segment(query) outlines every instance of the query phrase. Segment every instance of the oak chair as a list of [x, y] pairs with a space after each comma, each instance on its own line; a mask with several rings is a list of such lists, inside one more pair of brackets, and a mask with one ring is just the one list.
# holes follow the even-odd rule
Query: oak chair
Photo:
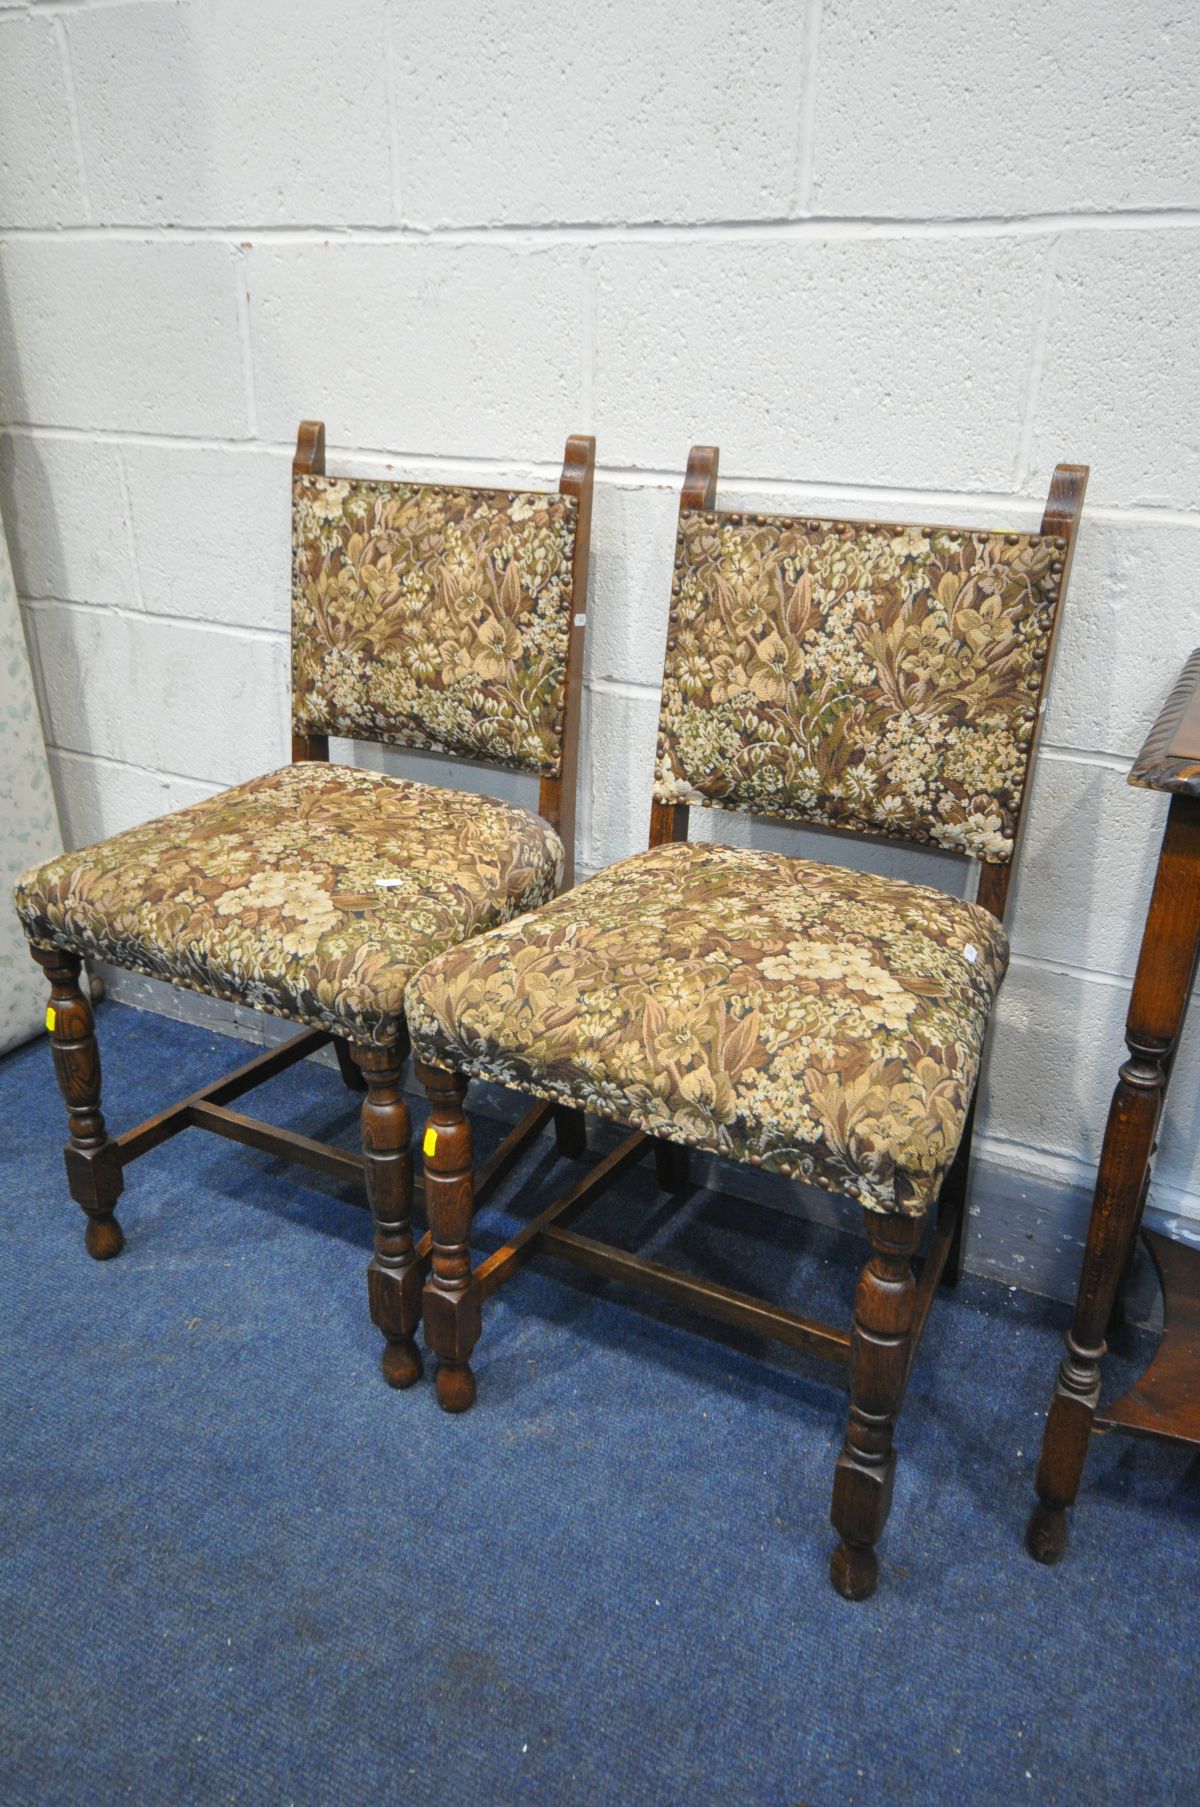
[[[893, 1431], [935, 1287], [956, 1278], [961, 1254], [975, 1093], [986, 1027], [1009, 954], [1002, 921], [1051, 657], [1082, 506], [1087, 469], [1058, 467], [1039, 533], [970, 531], [715, 512], [716, 449], [693, 449], [680, 505], [649, 847], [554, 902], [431, 961], [408, 991], [414, 1051], [432, 1109], [424, 1140], [425, 1199], [434, 1242], [423, 1312], [443, 1409], [462, 1412], [476, 1397], [470, 1362], [486, 1297], [539, 1250], [849, 1366], [851, 1408], [833, 1487], [833, 1585], [850, 1600], [872, 1594], [894, 1475]], [[858, 1284], [850, 1333], [590, 1239], [569, 1227], [601, 1190], [653, 1146], [661, 1186], [679, 1190], [693, 1146], [857, 1198], [871, 1249]], [[462, 1104], [472, 1075], [626, 1124], [636, 1131], [503, 1248], [472, 1269], [468, 1241], [473, 1210], [471, 1135]], [[809, 860], [687, 841], [688, 807], [698, 803], [950, 849], [980, 861], [977, 900]], [[927, 1217], [935, 1217], [918, 1281], [912, 1267]]]
[[[381, 1367], [391, 1385], [410, 1386], [422, 1372], [413, 1333], [419, 1320], [422, 1257], [413, 1245], [410, 1124], [400, 1080], [408, 1049], [403, 995], [409, 977], [435, 953], [550, 898], [571, 876], [594, 451], [591, 437], [570, 437], [557, 493], [505, 491], [327, 477], [322, 423], [302, 423], [293, 468], [292, 765], [24, 874], [15, 899], [34, 956], [52, 983], [46, 1020], [69, 1120], [66, 1164], [70, 1193], [87, 1215], [86, 1248], [99, 1261], [118, 1255], [125, 1239], [114, 1212], [130, 1161], [192, 1125], [336, 1177], [363, 1180], [376, 1227], [368, 1287], [371, 1316], [385, 1339]], [[106, 1133], [92, 1009], [78, 982], [87, 956], [304, 1025], [304, 1032], [119, 1137]], [[242, 1095], [330, 1042], [350, 1089], [362, 1091], [362, 1156], [263, 1123], [229, 1108]], [[439, 751], [538, 777], [540, 816], [493, 799], [329, 763], [330, 735]], [[481, 1179], [486, 1191], [553, 1114], [562, 1150], [582, 1150], [582, 1119], [540, 1104], [509, 1134]]]

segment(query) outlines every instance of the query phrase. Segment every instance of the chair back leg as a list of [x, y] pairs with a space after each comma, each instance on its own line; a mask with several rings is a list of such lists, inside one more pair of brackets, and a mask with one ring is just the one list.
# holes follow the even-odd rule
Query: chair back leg
[[68, 1110], [69, 1140], [64, 1152], [70, 1194], [89, 1217], [84, 1237], [87, 1251], [97, 1261], [118, 1256], [125, 1240], [113, 1209], [124, 1187], [119, 1147], [109, 1138], [101, 1108], [101, 1069], [91, 1004], [78, 985], [82, 959], [73, 953], [32, 947], [30, 951], [51, 982], [51, 999], [47, 1014], [56, 1076]]
[[359, 1093], [366, 1092], [366, 1082], [349, 1043], [340, 1037], [332, 1037], [332, 1043], [342, 1080], [349, 1090]]
[[938, 1195], [939, 1217], [943, 1211], [954, 1214], [955, 1229], [947, 1258], [942, 1272], [941, 1284], [948, 1288], [955, 1288], [961, 1275], [967, 1225], [967, 1197], [970, 1175], [973, 1136], [978, 1090], [978, 1085], [969, 1107], [958, 1149]]
[[572, 1159], [582, 1159], [587, 1153], [587, 1135], [586, 1116], [583, 1111], [564, 1106], [554, 1106], [553, 1116], [557, 1150], [562, 1157]]
[[689, 1162], [689, 1149], [685, 1146], [659, 1139], [654, 1144], [656, 1179], [659, 1188], [673, 1195], [677, 1195], [688, 1190]]

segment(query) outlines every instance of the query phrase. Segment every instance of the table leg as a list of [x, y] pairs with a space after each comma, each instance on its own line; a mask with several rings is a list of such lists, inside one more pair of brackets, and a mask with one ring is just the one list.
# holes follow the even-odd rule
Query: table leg
[[1066, 1510], [1076, 1500], [1098, 1402], [1106, 1332], [1138, 1222], [1173, 1053], [1186, 1012], [1200, 938], [1200, 802], [1181, 796], [1172, 799], [1131, 998], [1125, 1037], [1129, 1052], [1110, 1106], [1074, 1314], [1045, 1429], [1037, 1479], [1038, 1502], [1029, 1521], [1025, 1544], [1036, 1559], [1050, 1564], [1062, 1556], [1067, 1540]]

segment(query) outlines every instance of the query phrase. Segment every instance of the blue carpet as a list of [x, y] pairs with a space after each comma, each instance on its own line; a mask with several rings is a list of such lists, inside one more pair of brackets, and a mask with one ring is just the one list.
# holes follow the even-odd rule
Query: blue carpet
[[[851, 1608], [828, 1587], [828, 1498], [845, 1406], [837, 1371], [727, 1337], [544, 1262], [527, 1269], [486, 1309], [476, 1410], [457, 1420], [436, 1411], [430, 1382], [398, 1396], [380, 1382], [363, 1286], [370, 1222], [342, 1189], [192, 1130], [133, 1166], [121, 1209], [128, 1247], [117, 1262], [92, 1264], [61, 1171], [62, 1111], [44, 1043], [0, 1062], [4, 1171], [0, 1800], [8, 1807], [77, 1803], [552, 1804], [1080, 1803], [1080, 1807], [1197, 1800], [1200, 1485], [1186, 1453], [1113, 1438], [1094, 1443], [1067, 1562], [1048, 1572], [1026, 1558], [1020, 1541], [1065, 1308], [974, 1280], [935, 1302], [901, 1428], [901, 1459], [878, 1596]], [[673, 1231], [649, 1177], [635, 1173], [593, 1218], [717, 1276], [845, 1317], [861, 1244], [699, 1193]], [[239, 1062], [237, 1043], [109, 1004], [99, 1012], [109, 1120], [118, 1131]], [[352, 1143], [357, 1108], [334, 1072], [310, 1063], [260, 1091], [250, 1109]], [[481, 1217], [483, 1247], [561, 1188], [564, 1168], [547, 1145]], [[1128, 1333], [1124, 1369], [1146, 1357], [1147, 1333]]]

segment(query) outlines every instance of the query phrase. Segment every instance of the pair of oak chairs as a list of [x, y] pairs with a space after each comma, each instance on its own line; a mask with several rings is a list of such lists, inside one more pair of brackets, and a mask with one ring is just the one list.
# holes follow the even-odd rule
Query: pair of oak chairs
[[[851, 1406], [833, 1486], [833, 1585], [851, 1600], [872, 1593], [895, 1467], [893, 1431], [934, 1290], [958, 1276], [973, 1115], [985, 1031], [1009, 955], [1002, 922], [1087, 470], [1058, 467], [1039, 533], [979, 531], [717, 512], [715, 447], [692, 449], [680, 505], [648, 850], [570, 888], [595, 441], [570, 438], [558, 493], [496, 491], [327, 477], [322, 426], [303, 424], [293, 468], [293, 764], [24, 875], [16, 907], [52, 990], [46, 1020], [69, 1121], [66, 1170], [96, 1260], [118, 1255], [124, 1238], [114, 1213], [129, 1162], [190, 1125], [364, 1184], [376, 1229], [367, 1287], [387, 1381], [402, 1388], [420, 1379], [419, 1324], [436, 1359], [438, 1402], [453, 1413], [471, 1406], [482, 1303], [535, 1252], [547, 1253], [849, 1366]], [[870, 1244], [847, 1332], [605, 1245], [569, 1227], [609, 1184], [651, 1151], [664, 1190], [683, 1190], [692, 1148], [856, 1198]], [[304, 1032], [123, 1135], [105, 1130], [92, 1008], [79, 983], [83, 958], [95, 958], [302, 1024]], [[977, 901], [833, 865], [688, 840], [688, 808], [695, 803], [951, 850], [979, 862]], [[472, 1267], [473, 1215], [532, 1141], [553, 1126], [561, 1156], [582, 1157], [589, 1112], [632, 1132], [513, 1240]], [[362, 1157], [231, 1109], [246, 1092], [331, 1041], [345, 1082], [362, 1093]], [[329, 763], [331, 735], [442, 751], [538, 777], [540, 816], [495, 800]], [[470, 1076], [516, 1088], [535, 1102], [477, 1173], [463, 1104]], [[431, 1106], [415, 1182], [401, 1070], [411, 1048]], [[423, 1190], [429, 1232], [414, 1239], [413, 1196]]]

